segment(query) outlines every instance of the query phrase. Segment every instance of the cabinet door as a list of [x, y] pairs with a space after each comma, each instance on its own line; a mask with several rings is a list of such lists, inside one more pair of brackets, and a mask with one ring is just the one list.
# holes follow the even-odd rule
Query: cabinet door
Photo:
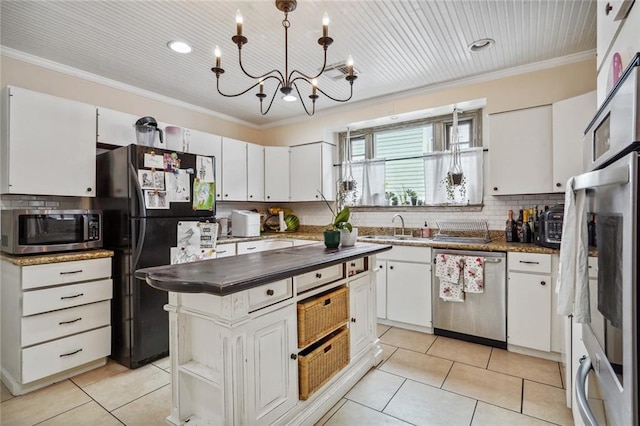
[[296, 305], [293, 304], [255, 319], [250, 322], [247, 335], [248, 355], [248, 373], [250, 388], [246, 395], [251, 411], [252, 424], [271, 424], [280, 416], [293, 407], [298, 402], [298, 392], [297, 363], [295, 355], [297, 350], [296, 331]]
[[616, 36], [618, 29], [623, 23], [629, 8], [633, 2], [632, 0], [598, 0], [597, 5], [597, 69], [600, 69], [604, 59], [607, 55], [608, 51]]
[[76, 196], [95, 197], [96, 109], [93, 105], [86, 104], [15, 87], [8, 88], [9, 98], [8, 177], [5, 190], [10, 193], [40, 195]]
[[135, 123], [140, 117], [130, 114], [105, 108], [97, 107], [97, 142], [113, 145], [124, 146], [137, 143], [135, 127]]
[[489, 190], [491, 195], [550, 193], [552, 188], [552, 109], [550, 105], [494, 114], [489, 117], [489, 133], [490, 137], [489, 148]]
[[349, 283], [350, 325], [350, 343], [351, 359], [366, 347], [372, 341], [373, 331], [372, 304], [372, 296], [371, 274], [366, 275], [354, 280]]
[[319, 191], [322, 192], [327, 200], [331, 200], [335, 198], [335, 184], [333, 176], [333, 145], [325, 143], [314, 143], [310, 144], [290, 147], [290, 179], [291, 201], [318, 201], [322, 199]]
[[566, 183], [569, 178], [583, 173], [583, 141], [584, 131], [596, 112], [596, 91], [588, 93], [554, 103], [552, 107], [553, 125], [553, 192], [562, 192], [566, 191]]
[[415, 325], [428, 327], [432, 324], [431, 301], [431, 265], [427, 264], [387, 261], [387, 319]]
[[289, 147], [265, 147], [265, 165], [264, 173], [265, 201], [272, 201], [285, 202], [290, 200], [290, 168]]
[[386, 302], [387, 280], [387, 261], [376, 261], [376, 269], [378, 269], [376, 276], [376, 307], [377, 317], [382, 319], [386, 319], [387, 317], [386, 313], [387, 309]]
[[265, 148], [259, 145], [248, 143], [247, 146], [247, 201], [264, 201], [265, 156]]
[[222, 139], [220, 136], [199, 131], [188, 129], [185, 136], [187, 140], [188, 147], [187, 152], [197, 154], [211, 156], [215, 157], [215, 176], [216, 200], [222, 200]]
[[236, 244], [234, 243], [229, 243], [225, 244], [217, 244], [216, 247], [216, 258], [222, 258], [226, 257], [235, 256], [236, 254]]
[[550, 351], [551, 337], [550, 333], [551, 303], [551, 275], [528, 274], [513, 272], [509, 272], [508, 283], [507, 339], [509, 344], [540, 350], [546, 352]]
[[247, 201], [247, 143], [229, 138], [222, 138], [222, 200], [227, 201]]

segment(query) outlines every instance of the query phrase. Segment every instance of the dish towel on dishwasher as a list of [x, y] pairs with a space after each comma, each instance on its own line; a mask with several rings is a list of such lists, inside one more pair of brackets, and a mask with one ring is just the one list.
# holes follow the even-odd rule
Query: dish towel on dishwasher
[[585, 211], [585, 202], [586, 196], [585, 189], [574, 191], [574, 177], [568, 180], [566, 187], [562, 234], [560, 250], [560, 263], [556, 291], [558, 295], [557, 308], [557, 315], [573, 315], [578, 323], [591, 323], [587, 258], [588, 249], [587, 242], [587, 223]]
[[474, 256], [465, 256], [463, 260], [464, 262], [463, 276], [464, 284], [464, 291], [471, 293], [484, 293], [484, 260], [482, 257]]
[[436, 258], [436, 266], [435, 274], [440, 280], [439, 293], [439, 297], [445, 301], [456, 302], [464, 302], [464, 295], [463, 286], [461, 283], [462, 256], [439, 254]]

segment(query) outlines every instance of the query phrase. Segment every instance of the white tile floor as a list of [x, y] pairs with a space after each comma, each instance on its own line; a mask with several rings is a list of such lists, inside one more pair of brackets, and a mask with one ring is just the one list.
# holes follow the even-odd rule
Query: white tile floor
[[[566, 408], [560, 365], [556, 362], [548, 361], [461, 341], [379, 325], [378, 331], [384, 351], [384, 361], [364, 377], [323, 418], [317, 425], [448, 425], [573, 425], [570, 409]], [[20, 397], [13, 397], [2, 384], [0, 424], [4, 426], [23, 425], [123, 425], [131, 426], [164, 425], [170, 408], [169, 363], [168, 358], [135, 370], [130, 370], [111, 361], [105, 366]]]

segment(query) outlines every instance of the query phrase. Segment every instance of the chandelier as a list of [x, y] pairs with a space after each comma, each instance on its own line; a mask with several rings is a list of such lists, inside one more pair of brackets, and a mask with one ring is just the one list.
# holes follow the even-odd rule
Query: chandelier
[[[285, 33], [285, 56], [284, 73], [276, 69], [260, 75], [251, 75], [245, 68], [242, 62], [242, 46], [248, 43], [248, 39], [242, 35], [243, 18], [238, 10], [236, 14], [236, 20], [237, 34], [231, 38], [238, 48], [238, 57], [240, 68], [245, 75], [258, 81], [245, 90], [235, 94], [225, 94], [220, 89], [220, 77], [225, 71], [221, 66], [221, 52], [219, 46], [215, 47], [215, 66], [211, 70], [216, 76], [216, 87], [219, 94], [226, 97], [236, 97], [244, 94], [259, 86], [259, 90], [256, 94], [260, 102], [260, 110], [262, 115], [266, 115], [269, 111], [278, 92], [282, 93], [282, 99], [290, 102], [295, 101], [299, 98], [307, 115], [312, 116], [315, 112], [316, 101], [319, 97], [319, 93], [336, 102], [348, 102], [353, 96], [353, 82], [358, 78], [353, 72], [353, 60], [350, 55], [347, 62], [347, 74], [344, 79], [349, 82], [350, 90], [349, 96], [343, 100], [331, 96], [318, 87], [317, 78], [321, 76], [325, 70], [327, 61], [327, 50], [334, 40], [328, 36], [329, 19], [326, 11], [323, 17], [323, 29], [322, 36], [317, 40], [324, 50], [324, 59], [322, 67], [318, 74], [311, 76], [295, 69], [289, 72], [288, 55], [288, 29], [290, 25], [288, 14], [296, 9], [297, 0], [276, 0], [274, 5], [285, 14], [282, 23]], [[275, 80], [277, 84], [267, 108], [264, 109], [263, 101], [267, 97], [264, 87], [264, 83], [270, 80]], [[307, 84], [311, 89], [311, 109], [307, 106], [298, 87], [299, 83]]]

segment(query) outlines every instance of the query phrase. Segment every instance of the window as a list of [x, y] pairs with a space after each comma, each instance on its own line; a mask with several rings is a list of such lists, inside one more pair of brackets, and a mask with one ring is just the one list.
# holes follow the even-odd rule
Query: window
[[[425, 164], [432, 164], [424, 160], [428, 155], [449, 150], [453, 116], [447, 115], [409, 122], [350, 131], [350, 144], [344, 144], [341, 153], [342, 161], [351, 158], [352, 170], [358, 170], [354, 175], [359, 183], [358, 187], [362, 189], [372, 182], [382, 182], [383, 188], [376, 188], [373, 195], [359, 194], [357, 205], [402, 205], [420, 205], [431, 198], [427, 193], [433, 190], [434, 182], [428, 182], [433, 173], [425, 173]], [[462, 150], [482, 146], [481, 136], [481, 109], [459, 114], [459, 145]], [[341, 140], [346, 143], [346, 134], [341, 134]], [[376, 164], [375, 168], [369, 168], [367, 164]], [[379, 167], [382, 162], [384, 167]]]

